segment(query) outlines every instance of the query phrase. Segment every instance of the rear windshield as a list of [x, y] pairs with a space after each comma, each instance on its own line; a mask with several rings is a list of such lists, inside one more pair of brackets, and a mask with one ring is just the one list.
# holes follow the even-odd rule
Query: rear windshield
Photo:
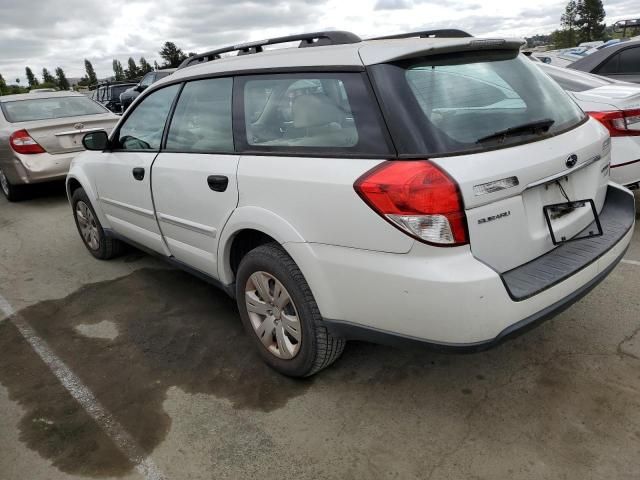
[[573, 92], [580, 92], [613, 84], [615, 82], [605, 77], [598, 76], [587, 73], [558, 67], [556, 68], [550, 67], [544, 64], [537, 65], [565, 90]]
[[470, 52], [435, 56], [381, 67], [374, 75], [379, 86], [383, 91], [395, 91], [395, 97], [383, 102], [388, 106], [394, 106], [392, 115], [401, 115], [390, 122], [394, 137], [400, 136], [401, 153], [420, 154], [450, 154], [499, 148], [547, 137], [573, 128], [584, 120], [585, 114], [563, 90], [524, 56], [511, 52]]
[[85, 96], [70, 96], [68, 97], [57, 97], [38, 99], [32, 99], [4, 102], [0, 104], [5, 117], [10, 123], [40, 120], [79, 116], [108, 113], [108, 111]]

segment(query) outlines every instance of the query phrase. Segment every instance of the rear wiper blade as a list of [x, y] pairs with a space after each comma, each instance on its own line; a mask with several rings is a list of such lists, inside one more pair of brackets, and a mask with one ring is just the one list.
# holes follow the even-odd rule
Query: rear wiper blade
[[524, 124], [498, 131], [477, 140], [476, 143], [480, 143], [491, 140], [498, 139], [502, 139], [503, 142], [508, 136], [521, 134], [530, 132], [535, 134], [545, 132], [556, 122], [551, 119], [543, 119], [537, 121], [529, 122]]

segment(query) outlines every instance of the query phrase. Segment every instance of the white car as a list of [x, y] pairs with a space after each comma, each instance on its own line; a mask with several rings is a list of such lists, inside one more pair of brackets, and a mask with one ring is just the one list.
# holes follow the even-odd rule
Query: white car
[[621, 82], [604, 77], [574, 70], [556, 67], [542, 63], [535, 64], [552, 78], [575, 99], [582, 109], [601, 122], [610, 131], [612, 146], [611, 169], [611, 178], [616, 182], [633, 189], [640, 188], [640, 84]]
[[[587, 293], [615, 267], [629, 245], [635, 220], [634, 199], [628, 190], [609, 182], [610, 141], [607, 130], [578, 107], [561, 88], [519, 52], [522, 40], [478, 39], [450, 29], [364, 41], [349, 32], [326, 32], [274, 39], [226, 48], [191, 57], [172, 75], [150, 86], [129, 108], [109, 138], [105, 133], [88, 133], [83, 142], [90, 151], [74, 160], [66, 185], [79, 233], [91, 254], [102, 260], [119, 254], [123, 241], [140, 246], [217, 284], [236, 299], [242, 322], [266, 363], [289, 376], [308, 376], [333, 363], [349, 339], [420, 341], [445, 348], [480, 349], [492, 346], [560, 311]], [[300, 48], [266, 49], [269, 45], [300, 40]]]

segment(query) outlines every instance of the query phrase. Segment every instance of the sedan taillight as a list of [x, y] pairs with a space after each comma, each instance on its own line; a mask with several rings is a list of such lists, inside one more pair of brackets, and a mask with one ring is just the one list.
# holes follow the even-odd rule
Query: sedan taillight
[[354, 185], [355, 190], [371, 208], [397, 228], [423, 242], [440, 246], [452, 246], [468, 244], [468, 237], [466, 219], [463, 203], [457, 183], [432, 162], [422, 161], [385, 161], [359, 178]]
[[12, 148], [16, 153], [25, 154], [34, 154], [45, 153], [45, 150], [29, 135], [27, 131], [23, 129], [13, 132], [10, 137], [10, 144]]
[[612, 137], [629, 136], [640, 136], [640, 109], [634, 109], [632, 110], [624, 110], [600, 112], [588, 112], [590, 116], [601, 122], [609, 131]]

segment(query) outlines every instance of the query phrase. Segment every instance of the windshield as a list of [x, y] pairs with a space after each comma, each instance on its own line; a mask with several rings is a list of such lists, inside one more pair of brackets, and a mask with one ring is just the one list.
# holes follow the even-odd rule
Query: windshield
[[103, 114], [109, 112], [101, 106], [84, 96], [71, 96], [67, 97], [55, 97], [40, 99], [31, 99], [5, 102], [0, 104], [5, 117], [10, 123], [80, 116], [98, 114]]
[[[579, 124], [586, 116], [562, 89], [524, 56], [511, 52], [469, 52], [457, 54], [440, 55], [392, 66], [395, 70], [395, 78], [390, 76], [388, 88], [397, 90], [397, 85], [406, 84], [408, 91], [400, 95], [408, 111], [403, 117], [412, 119], [415, 123], [407, 129], [422, 137], [415, 142], [418, 151], [405, 153], [428, 154], [446, 154], [503, 147], [560, 133]], [[522, 128], [531, 125], [536, 126], [543, 121], [548, 128]], [[489, 139], [497, 133], [509, 130], [509, 135], [499, 135]]]

